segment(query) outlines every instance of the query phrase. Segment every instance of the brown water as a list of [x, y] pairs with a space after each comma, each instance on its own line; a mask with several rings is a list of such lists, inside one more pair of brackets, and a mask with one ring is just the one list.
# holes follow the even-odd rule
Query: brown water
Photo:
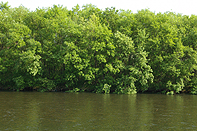
[[128, 131], [129, 130], [146, 131], [159, 130], [163, 131], [168, 130], [197, 130], [197, 96], [193, 95], [176, 95], [172, 96], [157, 94], [147, 94], [127, 95], [105, 94], [83, 93], [74, 93], [52, 92], [45, 93], [33, 92], [0, 92], [0, 131], [8, 130], [21, 131], [25, 131], [29, 130], [32, 131], [41, 130], [39, 131], [49, 130], [53, 131], [58, 130], [81, 130], [107, 130], [124, 130]]

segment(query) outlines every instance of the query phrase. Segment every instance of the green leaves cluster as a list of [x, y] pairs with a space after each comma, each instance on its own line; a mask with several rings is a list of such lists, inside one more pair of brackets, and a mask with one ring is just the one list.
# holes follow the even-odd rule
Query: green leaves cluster
[[81, 8], [77, 5], [71, 11], [61, 6], [54, 5], [53, 7], [38, 9], [31, 12], [23, 6], [16, 8], [10, 8], [7, 3], [0, 3], [0, 89], [23, 90], [54, 91], [61, 91], [61, 90], [78, 92], [79, 91], [89, 91], [99, 93], [116, 93], [131, 94], [148, 91], [155, 92], [170, 93], [168, 92], [179, 93], [185, 91], [196, 94], [197, 90], [197, 79], [196, 75], [197, 63], [196, 40], [197, 22], [196, 24], [197, 17], [193, 15], [190, 17], [170, 12], [156, 14], [146, 9], [142, 10], [135, 14], [128, 10], [117, 10], [114, 8], [108, 8], [101, 10], [91, 4], [86, 5]]

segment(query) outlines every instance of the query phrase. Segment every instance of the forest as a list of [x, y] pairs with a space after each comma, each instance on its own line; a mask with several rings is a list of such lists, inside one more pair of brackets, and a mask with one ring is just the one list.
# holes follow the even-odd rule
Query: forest
[[42, 92], [49, 91], [86, 92], [105, 93], [128, 94], [142, 93], [149, 92], [154, 93], [171, 94], [186, 93], [197, 94], [197, 15], [188, 16], [172, 12], [158, 13], [151, 12], [149, 9], [143, 9], [135, 13], [130, 10], [117, 9], [113, 7], [102, 10], [91, 4], [88, 4], [81, 7], [77, 5], [70, 10], [65, 7], [58, 5], [53, 5], [53, 7], [43, 8], [38, 8], [33, 12], [23, 6], [12, 8], [6, 3], [1, 2], [0, 7], [0, 90], [27, 91], [38, 91]]

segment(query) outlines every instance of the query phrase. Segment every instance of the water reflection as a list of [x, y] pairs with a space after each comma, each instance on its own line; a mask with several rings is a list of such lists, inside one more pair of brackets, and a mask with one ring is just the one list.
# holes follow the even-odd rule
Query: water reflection
[[71, 93], [61, 93], [63, 92], [55, 93], [23, 92], [0, 92], [0, 130], [171, 130], [196, 130], [197, 126], [196, 122], [197, 96], [189, 95], [177, 95], [171, 96], [155, 94], [120, 95], [112, 94], [77, 93], [79, 94]]

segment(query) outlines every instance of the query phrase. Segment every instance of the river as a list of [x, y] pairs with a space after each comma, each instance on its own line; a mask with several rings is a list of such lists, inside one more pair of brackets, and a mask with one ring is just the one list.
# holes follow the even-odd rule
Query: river
[[111, 94], [80, 93], [49, 92], [42, 93], [40, 92], [0, 92], [0, 131], [9, 130], [27, 131], [28, 130], [38, 130], [42, 131], [47, 130], [51, 131], [60, 130], [93, 130], [97, 131], [122, 130], [126, 131], [131, 130], [141, 131], [156, 130], [164, 131], [169, 130], [197, 130], [197, 96], [184, 94], [176, 95], [150, 94], [123, 95]]

